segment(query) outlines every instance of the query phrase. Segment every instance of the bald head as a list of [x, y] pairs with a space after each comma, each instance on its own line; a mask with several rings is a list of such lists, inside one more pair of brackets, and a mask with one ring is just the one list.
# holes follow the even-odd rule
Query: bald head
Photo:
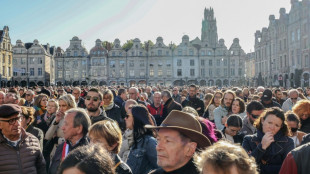
[[130, 99], [126, 101], [125, 104], [125, 110], [127, 114], [128, 112], [129, 107], [133, 105], [137, 105], [138, 104], [135, 100], [131, 99]]

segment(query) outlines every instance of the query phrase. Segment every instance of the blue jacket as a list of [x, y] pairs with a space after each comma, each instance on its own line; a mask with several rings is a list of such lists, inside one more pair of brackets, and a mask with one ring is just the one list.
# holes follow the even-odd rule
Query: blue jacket
[[263, 174], [274, 174], [279, 173], [282, 164], [288, 153], [293, 149], [294, 149], [294, 143], [292, 139], [287, 136], [285, 136], [280, 130], [274, 137], [274, 142], [270, 144], [270, 146], [265, 150], [262, 149], [262, 145], [261, 142], [264, 135], [264, 133], [257, 129], [257, 133], [252, 135], [247, 135], [244, 139], [242, 145], [243, 147], [248, 153], [249, 154], [255, 158], [256, 162], [260, 169], [260, 173]]
[[131, 169], [133, 174], [146, 174], [155, 169], [158, 168], [157, 163], [157, 153], [156, 148], [157, 142], [155, 138], [151, 136], [147, 135], [146, 135], [141, 138], [137, 140], [137, 146], [133, 145], [130, 149], [130, 151], [127, 162], [128, 165]]

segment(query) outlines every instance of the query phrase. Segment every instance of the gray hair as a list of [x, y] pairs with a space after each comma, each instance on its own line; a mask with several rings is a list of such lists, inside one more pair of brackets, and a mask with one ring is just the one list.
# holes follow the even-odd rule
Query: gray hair
[[75, 101], [75, 97], [74, 96], [70, 94], [68, 94], [61, 96], [58, 100], [58, 101], [62, 100], [66, 103], [69, 108], [76, 108], [77, 106]]
[[81, 89], [78, 87], [74, 87], [73, 86], [72, 91], [77, 90], [78, 90], [79, 93], [81, 93]]
[[133, 89], [134, 89], [137, 94], [139, 93], [139, 92], [138, 88], [134, 87], [132, 87], [128, 90]]
[[166, 90], [165, 90], [163, 91], [162, 91], [161, 95], [167, 97], [167, 98], [171, 98], [172, 97], [170, 92]]
[[75, 113], [75, 116], [73, 122], [73, 127], [76, 127], [82, 125], [83, 129], [82, 131], [84, 136], [86, 136], [88, 132], [91, 125], [91, 121], [88, 115], [84, 109], [80, 108], [73, 108], [71, 109], [67, 111], [66, 110], [66, 115], [70, 113]]
[[298, 96], [299, 93], [297, 89], [291, 89], [292, 90], [289, 90], [288, 95], [289, 97], [292, 93], [296, 93]]

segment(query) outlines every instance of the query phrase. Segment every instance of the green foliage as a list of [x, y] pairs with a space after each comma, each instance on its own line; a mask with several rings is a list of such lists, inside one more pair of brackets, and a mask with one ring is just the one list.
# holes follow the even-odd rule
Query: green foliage
[[132, 48], [133, 44], [133, 40], [131, 39], [132, 40], [127, 40], [127, 41], [122, 47], [123, 50], [127, 51]]
[[142, 44], [142, 48], [146, 50], [149, 50], [153, 45], [154, 47], [154, 43], [150, 40], [147, 41], [146, 41]]
[[105, 49], [109, 51], [111, 50], [114, 45], [112, 42], [104, 41], [102, 44]]

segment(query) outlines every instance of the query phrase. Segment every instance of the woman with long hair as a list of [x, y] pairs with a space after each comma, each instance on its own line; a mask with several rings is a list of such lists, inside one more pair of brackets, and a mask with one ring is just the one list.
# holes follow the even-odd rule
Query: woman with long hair
[[208, 119], [212, 122], [214, 123], [214, 116], [213, 112], [215, 108], [216, 108], [221, 104], [221, 100], [223, 97], [223, 93], [220, 91], [216, 91], [213, 96], [210, 103], [209, 104], [206, 108], [203, 117]]
[[300, 118], [301, 122], [300, 132], [301, 131], [302, 131], [306, 133], [310, 133], [310, 101], [308, 100], [300, 100], [293, 106], [292, 111]]
[[41, 115], [43, 115], [46, 111], [47, 104], [48, 98], [49, 97], [45, 94], [41, 94], [37, 95], [34, 101], [34, 106], [33, 106], [35, 110], [35, 114], [34, 114], [36, 121], [35, 120], [35, 125], [39, 124], [41, 121]]
[[248, 135], [245, 137], [242, 145], [249, 155], [254, 157], [258, 166], [259, 166], [261, 174], [279, 173], [282, 164], [284, 160], [287, 155], [294, 147], [294, 143], [290, 137], [290, 131], [285, 120], [284, 112], [276, 106], [271, 108], [267, 108], [254, 123], [254, 125], [257, 129], [257, 133], [252, 135]]
[[155, 134], [152, 129], [147, 129], [143, 126], [148, 125], [155, 125], [146, 107], [139, 105], [134, 105], [129, 111], [127, 116], [125, 118], [126, 128], [133, 130], [133, 143], [130, 149], [127, 162], [128, 165], [131, 169], [134, 174], [147, 174], [152, 170], [158, 168], [157, 163], [157, 155], [156, 148], [157, 142], [155, 138]]

